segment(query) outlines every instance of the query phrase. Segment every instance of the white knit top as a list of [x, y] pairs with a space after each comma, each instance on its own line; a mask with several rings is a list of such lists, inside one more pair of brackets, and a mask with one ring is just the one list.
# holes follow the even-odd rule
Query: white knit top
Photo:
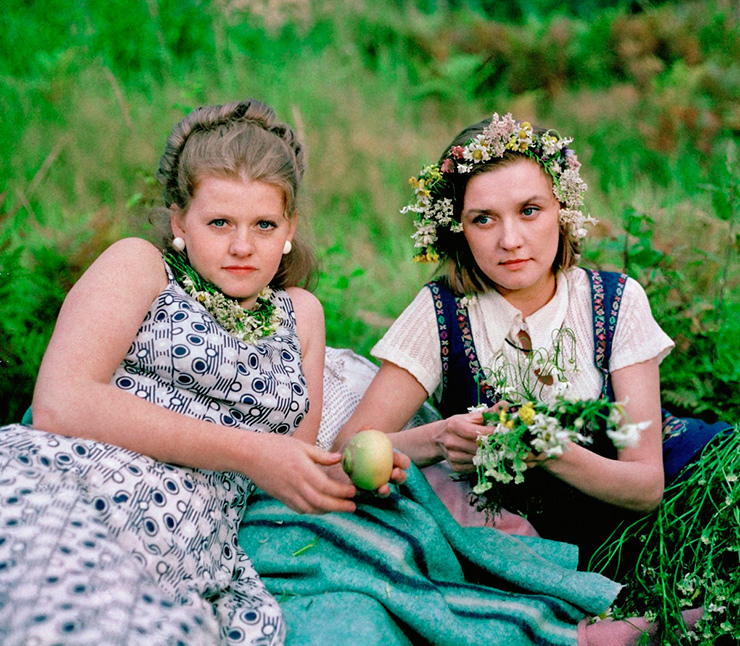
[[[506, 338], [516, 341], [518, 331], [525, 330], [529, 335], [534, 349], [552, 350], [554, 334], [563, 329], [571, 329], [575, 337], [574, 364], [567, 367], [566, 378], [571, 385], [572, 394], [584, 399], [600, 396], [603, 377], [594, 364], [593, 320], [591, 286], [587, 273], [578, 267], [557, 274], [555, 295], [547, 304], [524, 320], [521, 313], [496, 291], [492, 290], [468, 300], [469, 321], [476, 350], [481, 367], [491, 367], [500, 363], [502, 357], [512, 365], [521, 365], [521, 351], [506, 342]], [[430, 289], [424, 287], [371, 351], [374, 357], [391, 362], [405, 369], [417, 379], [430, 395], [441, 391], [442, 370], [439, 335], [433, 299]], [[654, 319], [644, 290], [634, 279], [628, 279], [622, 297], [609, 366], [610, 372], [654, 358], [661, 361], [675, 345]], [[539, 396], [547, 402], [552, 388], [544, 387]]]

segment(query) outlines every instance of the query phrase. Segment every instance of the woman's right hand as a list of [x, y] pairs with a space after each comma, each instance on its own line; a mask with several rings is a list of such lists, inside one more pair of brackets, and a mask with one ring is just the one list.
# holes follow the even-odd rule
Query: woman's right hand
[[441, 428], [436, 437], [436, 443], [443, 458], [447, 460], [452, 470], [458, 473], [468, 473], [474, 471], [473, 459], [478, 449], [477, 437], [490, 433], [491, 429], [483, 425], [482, 411], [477, 412], [454, 415], [441, 422]]
[[249, 443], [245, 449], [249, 454], [249, 466], [242, 471], [264, 492], [276, 498], [298, 513], [354, 512], [356, 507], [352, 499], [356, 493], [356, 487], [348, 482], [339, 482], [328, 475], [323, 468], [337, 464], [341, 461], [341, 454], [328, 452], [292, 437], [274, 434], [248, 433]]

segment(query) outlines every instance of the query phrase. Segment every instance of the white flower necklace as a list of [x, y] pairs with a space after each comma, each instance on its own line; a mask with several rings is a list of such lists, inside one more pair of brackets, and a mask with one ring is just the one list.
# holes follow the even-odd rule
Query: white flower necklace
[[179, 254], [165, 253], [164, 258], [173, 270], [177, 281], [189, 295], [206, 309], [220, 326], [236, 338], [248, 344], [254, 344], [260, 339], [273, 334], [281, 324], [284, 314], [281, 308], [272, 302], [273, 291], [269, 286], [258, 292], [255, 309], [246, 311], [235, 299], [226, 296], [213, 284], [205, 280], [194, 270], [183, 256]]

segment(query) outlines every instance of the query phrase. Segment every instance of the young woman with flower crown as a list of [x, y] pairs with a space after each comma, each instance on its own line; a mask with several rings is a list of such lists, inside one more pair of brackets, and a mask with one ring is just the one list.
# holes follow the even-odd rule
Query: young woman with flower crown
[[256, 100], [196, 109], [173, 128], [158, 170], [171, 227], [170, 247], [164, 252], [142, 239], [124, 239], [108, 248], [83, 275], [67, 296], [39, 373], [33, 401], [33, 426], [13, 425], [0, 429], [0, 496], [4, 506], [0, 526], [0, 640], [4, 644], [149, 644], [282, 643], [285, 630], [277, 602], [267, 593], [237, 541], [236, 532], [250, 492], [256, 486], [301, 512], [353, 511], [355, 487], [332, 480], [321, 466], [336, 464], [341, 456], [314, 447], [320, 419], [324, 349], [323, 310], [314, 296], [298, 287], [312, 272], [312, 255], [296, 238], [296, 195], [304, 169], [304, 152], [292, 128], [276, 121], [273, 109]]
[[[515, 418], [505, 407], [513, 403], [534, 416], [527, 402], [536, 399], [545, 405], [607, 398], [631, 425], [618, 446], [596, 428], [548, 454], [532, 449], [521, 466], [524, 482], [496, 487], [505, 511], [496, 526], [517, 533], [531, 533], [579, 545], [582, 567], [620, 521], [653, 511], [660, 503], [666, 481], [663, 456], [665, 450], [667, 476], [672, 479], [712, 437], [728, 428], [728, 424], [706, 425], [696, 420], [673, 420], [663, 431], [658, 366], [674, 345], [653, 318], [645, 292], [635, 280], [619, 274], [587, 271], [577, 266], [582, 240], [592, 219], [580, 211], [586, 185], [580, 177], [580, 164], [566, 137], [497, 114], [462, 131], [446, 149], [438, 164], [425, 167], [412, 182], [416, 198], [403, 212], [416, 215], [416, 260], [441, 262], [440, 276], [425, 286], [371, 352], [383, 362], [357, 408], [336, 439], [336, 448], [366, 425], [391, 433], [394, 445], [422, 467], [444, 501], [463, 524], [483, 524], [487, 519], [468, 504], [470, 487], [466, 481], [452, 482], [449, 474], [474, 474], [480, 466], [480, 438], [511, 427]], [[428, 397], [433, 397], [442, 419], [397, 433]], [[485, 425], [482, 410], [496, 405], [501, 424]], [[527, 516], [528, 522], [505, 512], [508, 507]]]

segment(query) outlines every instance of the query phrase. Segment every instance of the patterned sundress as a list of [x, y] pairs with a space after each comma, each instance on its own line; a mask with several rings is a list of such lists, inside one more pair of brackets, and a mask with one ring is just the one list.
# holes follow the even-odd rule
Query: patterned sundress
[[[278, 603], [266, 590], [237, 541], [237, 530], [253, 486], [243, 474], [178, 467], [105, 443], [56, 435], [18, 424], [0, 428], [0, 641], [4, 646], [137, 645], [282, 644], [286, 632]], [[292, 434], [309, 409], [292, 304], [286, 292], [277, 290], [274, 298], [285, 314], [277, 332], [249, 346], [230, 335], [176, 283], [168, 266], [169, 283], [152, 305], [126, 357], [111, 380], [118, 388], [180, 413], [219, 424], [263, 432]]]

